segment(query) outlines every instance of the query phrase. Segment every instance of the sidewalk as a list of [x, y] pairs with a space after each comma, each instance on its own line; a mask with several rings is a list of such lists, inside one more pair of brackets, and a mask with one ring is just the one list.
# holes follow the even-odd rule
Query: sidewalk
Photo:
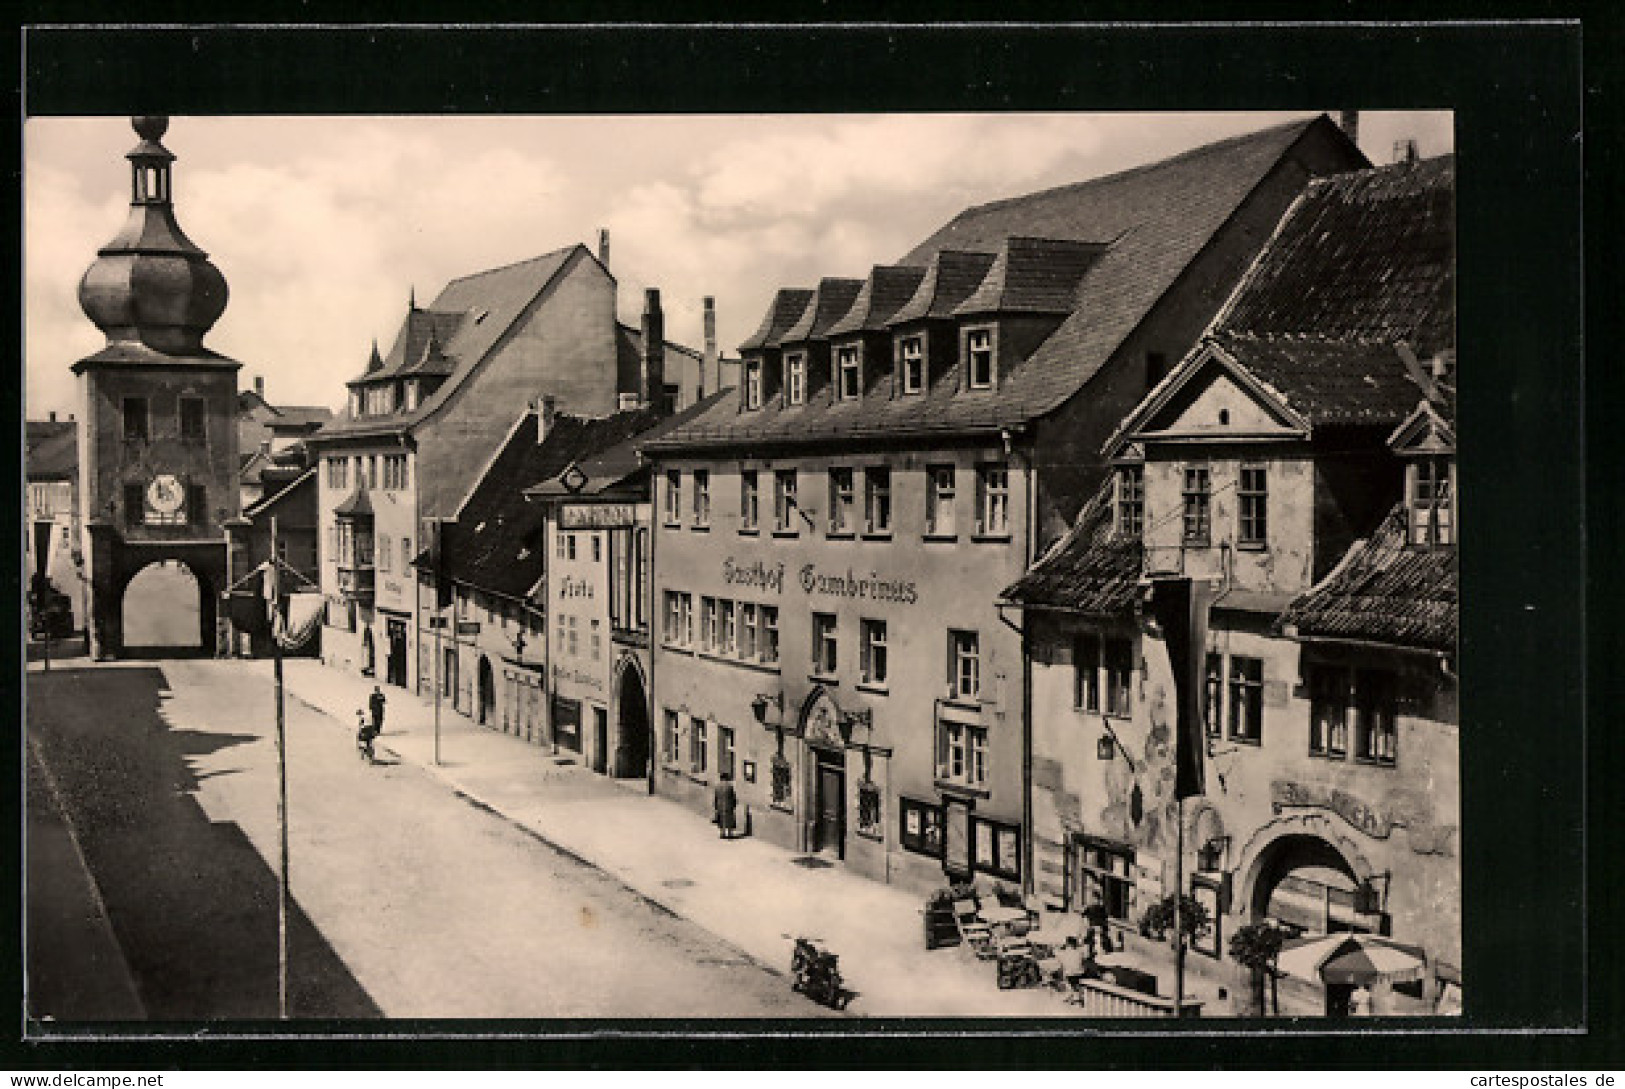
[[[992, 963], [975, 961], [965, 949], [924, 949], [920, 897], [839, 869], [808, 869], [793, 862], [794, 854], [755, 838], [722, 841], [705, 817], [647, 792], [642, 781], [618, 782], [591, 772], [578, 761], [563, 763], [551, 751], [476, 724], [442, 705], [439, 767], [435, 766], [432, 704], [400, 688], [390, 687], [380, 752], [423, 767], [455, 789], [550, 844], [615, 877], [642, 896], [727, 941], [766, 966], [787, 973], [793, 936], [813, 936], [839, 955], [846, 985], [858, 994], [848, 1012], [872, 1017], [1076, 1017], [1079, 1012], [1051, 990], [998, 990]], [[356, 709], [364, 707], [373, 683], [305, 658], [285, 662], [287, 694], [326, 713], [347, 731], [353, 728]], [[270, 673], [270, 662], [235, 662]]]

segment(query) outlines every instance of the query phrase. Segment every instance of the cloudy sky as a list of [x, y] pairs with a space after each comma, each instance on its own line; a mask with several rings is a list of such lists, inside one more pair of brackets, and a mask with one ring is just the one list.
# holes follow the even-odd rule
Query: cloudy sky
[[[609, 228], [623, 318], [635, 322], [645, 285], [661, 287], [670, 338], [698, 346], [701, 297], [716, 296], [720, 344], [729, 352], [755, 328], [773, 291], [780, 285], [812, 286], [821, 275], [863, 276], [872, 264], [891, 262], [967, 205], [1101, 175], [1300, 115], [1280, 113], [1130, 114], [1054, 114], [585, 117], [176, 117], [164, 142], [174, 152], [177, 219], [229, 280], [231, 303], [205, 343], [243, 363], [241, 386], [264, 374], [272, 402], [338, 406], [376, 338], [387, 351], [412, 290], [425, 303], [450, 279], [580, 242], [595, 247], [599, 227]], [[76, 304], [78, 278], [124, 221], [129, 198], [125, 153], [137, 142], [126, 118], [51, 118], [25, 122], [26, 395], [29, 418], [78, 411], [71, 363], [104, 343]], [[1395, 139], [1412, 135], [1425, 157], [1452, 150], [1449, 113], [1361, 114], [1361, 146], [1375, 163], [1391, 161]]]

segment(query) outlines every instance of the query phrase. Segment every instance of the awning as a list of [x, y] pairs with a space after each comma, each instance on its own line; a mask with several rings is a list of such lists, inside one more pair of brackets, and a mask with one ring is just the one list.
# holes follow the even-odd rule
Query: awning
[[1277, 964], [1282, 973], [1312, 982], [1334, 984], [1369, 984], [1381, 981], [1395, 983], [1422, 980], [1426, 971], [1426, 955], [1423, 949], [1398, 943], [1379, 935], [1346, 933], [1321, 936], [1290, 942], [1282, 949]]

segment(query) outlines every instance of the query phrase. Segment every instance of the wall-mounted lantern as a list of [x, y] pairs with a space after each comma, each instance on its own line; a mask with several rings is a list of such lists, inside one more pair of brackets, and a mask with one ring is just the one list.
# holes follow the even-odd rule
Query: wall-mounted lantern
[[783, 693], [770, 694], [757, 694], [752, 701], [752, 711], [759, 724], [768, 725], [767, 711], [770, 706], [774, 707], [779, 711], [781, 716], [783, 711]]

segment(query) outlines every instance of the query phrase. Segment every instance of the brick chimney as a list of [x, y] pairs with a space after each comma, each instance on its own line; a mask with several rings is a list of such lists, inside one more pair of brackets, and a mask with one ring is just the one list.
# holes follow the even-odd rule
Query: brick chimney
[[262, 399], [264, 399], [265, 391], [265, 381], [263, 375], [256, 375], [254, 378], [254, 385], [255, 393]]
[[664, 412], [664, 320], [658, 288], [647, 288], [645, 294], [645, 305], [642, 317], [642, 352], [639, 393], [645, 405]]
[[1359, 117], [1359, 112], [1354, 110], [1345, 110], [1338, 113], [1338, 124], [1351, 143], [1358, 145]]
[[610, 263], [610, 230], [602, 227], [599, 231], [598, 250], [598, 259], [602, 265], [608, 268]]
[[557, 416], [556, 400], [554, 396], [549, 394], [544, 394], [537, 398], [533, 405], [538, 415], [537, 438], [538, 445], [544, 442], [546, 438], [553, 428]]
[[1414, 137], [1407, 137], [1395, 141], [1393, 159], [1394, 163], [1415, 164], [1419, 158], [1418, 144]]
[[718, 372], [715, 303], [714, 297], [706, 295], [703, 299], [703, 353], [700, 368], [698, 397], [702, 398], [720, 387], [720, 376]]

